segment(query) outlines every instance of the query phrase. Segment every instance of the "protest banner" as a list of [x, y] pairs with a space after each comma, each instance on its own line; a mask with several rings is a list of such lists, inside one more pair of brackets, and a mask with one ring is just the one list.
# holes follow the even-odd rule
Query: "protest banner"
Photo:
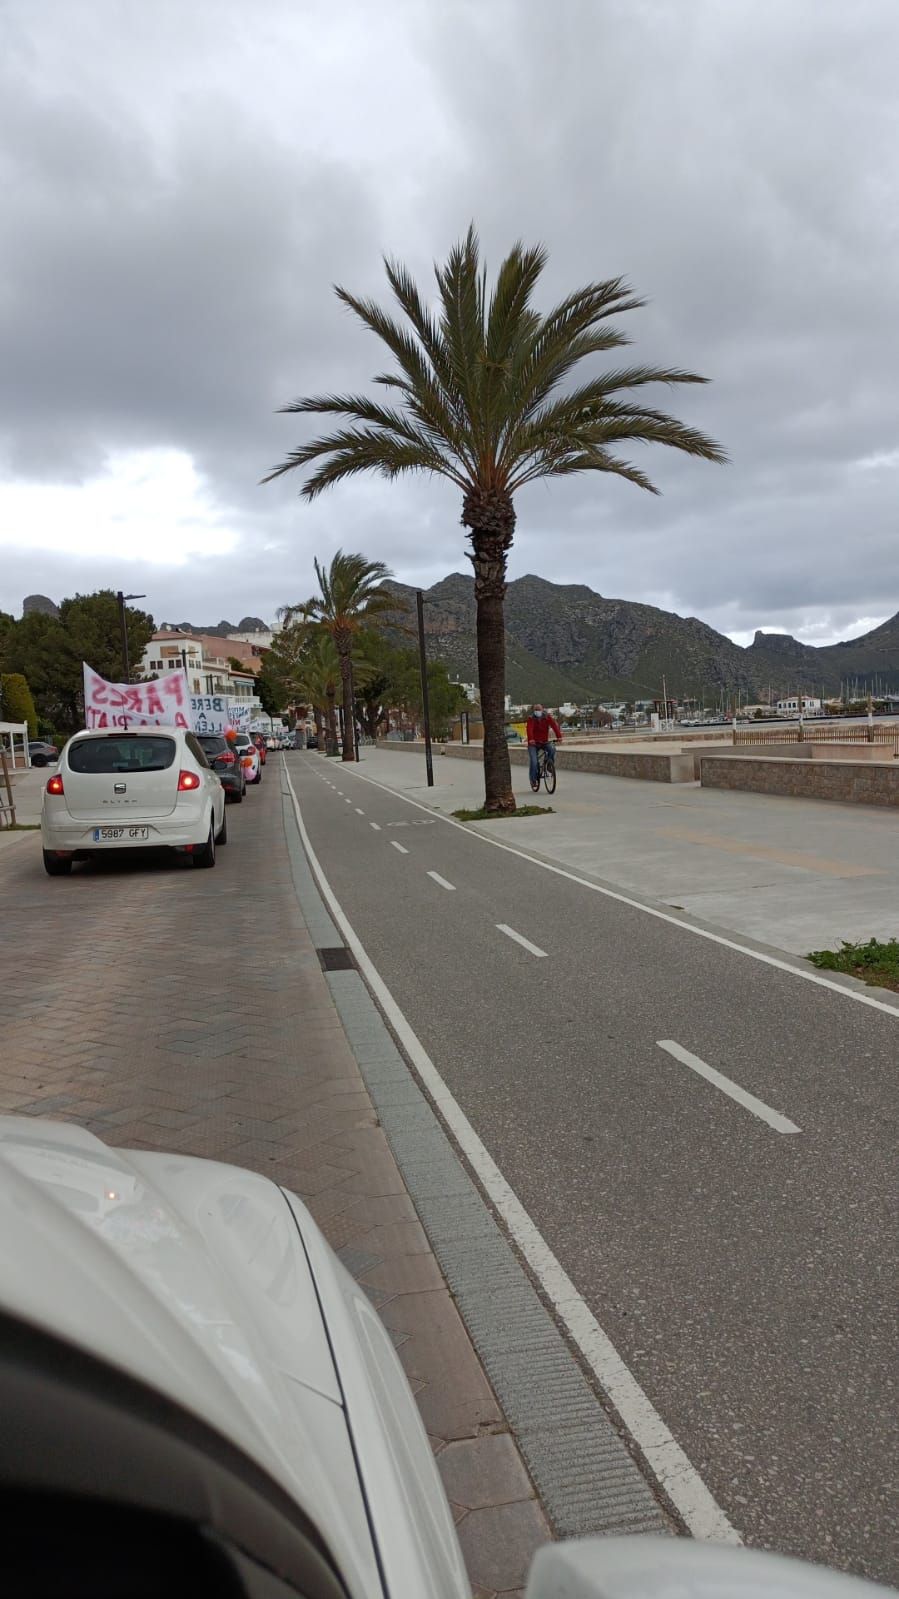
[[230, 726], [239, 731], [244, 732], [249, 731], [249, 727], [254, 708], [250, 704], [231, 701], [228, 705], [228, 709], [230, 717]]
[[191, 707], [186, 674], [181, 667], [152, 681], [126, 684], [108, 682], [83, 662], [84, 696], [84, 720], [86, 728], [126, 728], [141, 725], [161, 725], [191, 728]]
[[231, 708], [226, 698], [222, 695], [190, 695], [192, 726], [197, 734], [222, 734], [228, 729], [235, 726], [231, 716]]

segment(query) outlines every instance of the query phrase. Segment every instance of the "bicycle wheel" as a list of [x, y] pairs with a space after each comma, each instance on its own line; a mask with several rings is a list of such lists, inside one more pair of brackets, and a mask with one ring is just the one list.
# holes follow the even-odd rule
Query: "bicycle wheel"
[[556, 769], [553, 761], [547, 759], [544, 766], [543, 774], [545, 789], [548, 794], [554, 793], [556, 788]]

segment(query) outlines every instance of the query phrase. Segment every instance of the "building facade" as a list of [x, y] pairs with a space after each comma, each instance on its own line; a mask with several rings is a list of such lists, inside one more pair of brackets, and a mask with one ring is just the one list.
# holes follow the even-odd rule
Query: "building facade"
[[803, 695], [801, 697], [801, 708], [799, 694], [778, 699], [776, 707], [778, 715], [785, 716], [798, 716], [800, 712], [804, 715], [809, 714], [819, 714], [822, 708], [821, 698]]
[[163, 629], [152, 637], [144, 652], [140, 673], [144, 680], [183, 667], [187, 675], [190, 694], [198, 695], [220, 695], [249, 705], [253, 711], [261, 708], [255, 685], [255, 673], [261, 669], [262, 651], [257, 646], [212, 635], [182, 633], [175, 629]]

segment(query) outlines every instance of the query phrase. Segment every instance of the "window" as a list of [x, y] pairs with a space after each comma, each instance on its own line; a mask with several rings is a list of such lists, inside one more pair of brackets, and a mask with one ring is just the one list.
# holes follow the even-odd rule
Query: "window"
[[175, 755], [175, 741], [168, 737], [120, 734], [73, 741], [66, 752], [69, 769], [75, 773], [98, 775], [164, 770], [172, 765]]
[[202, 767], [208, 768], [209, 764], [204, 750], [194, 734], [188, 733], [185, 738], [186, 746], [190, 752]]

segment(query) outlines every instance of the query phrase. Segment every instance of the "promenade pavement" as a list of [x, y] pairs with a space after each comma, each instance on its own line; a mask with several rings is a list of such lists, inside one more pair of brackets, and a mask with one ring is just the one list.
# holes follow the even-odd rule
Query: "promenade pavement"
[[[551, 804], [554, 815], [472, 825], [547, 859], [642, 897], [688, 912], [706, 922], [800, 955], [847, 940], [899, 937], [899, 858], [896, 815], [878, 808], [704, 789], [692, 784], [667, 785], [561, 770], [553, 797], [531, 795], [525, 769], [512, 766], [512, 783], [520, 803]], [[481, 763], [434, 752], [435, 787], [426, 788], [424, 748], [363, 747], [360, 772], [445, 814], [484, 803]]]

